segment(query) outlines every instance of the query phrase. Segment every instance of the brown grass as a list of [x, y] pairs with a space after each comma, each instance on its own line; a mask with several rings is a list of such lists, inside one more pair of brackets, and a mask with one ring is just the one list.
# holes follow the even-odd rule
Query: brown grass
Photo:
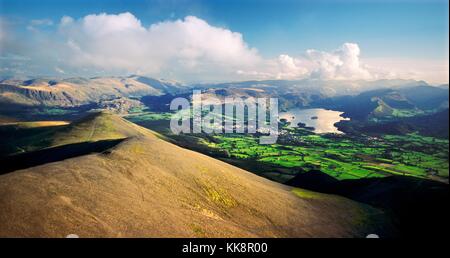
[[[294, 194], [290, 188], [257, 176], [251, 173], [198, 153], [181, 148], [158, 138], [150, 131], [108, 114], [103, 114], [70, 126], [61, 133], [72, 140], [77, 139], [86, 140], [90, 134], [94, 140], [122, 135], [126, 140], [104, 153], [86, 155], [13, 172], [0, 176], [0, 237], [64, 237], [69, 234], [76, 234], [82, 237], [348, 237], [363, 236], [373, 232], [369, 221], [383, 216], [379, 211], [341, 197], [311, 193]], [[95, 129], [94, 121], [105, 126], [100, 132]], [[94, 133], [84, 131], [89, 128], [94, 128]]]

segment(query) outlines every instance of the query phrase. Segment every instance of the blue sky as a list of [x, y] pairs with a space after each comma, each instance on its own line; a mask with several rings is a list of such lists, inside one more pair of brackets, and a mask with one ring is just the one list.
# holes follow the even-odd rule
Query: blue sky
[[[140, 20], [144, 28], [156, 23], [169, 20], [183, 19], [187, 16], [194, 16], [206, 22], [213, 27], [224, 28], [241, 34], [245, 43], [251, 48], [255, 48], [261, 58], [268, 59], [278, 58], [282, 53], [294, 57], [303, 54], [308, 48], [320, 51], [333, 51], [346, 42], [357, 43], [361, 51], [361, 58], [371, 60], [399, 60], [397, 64], [413, 59], [448, 63], [448, 1], [317, 1], [283, 0], [279, 1], [259, 0], [212, 0], [208, 1], [168, 0], [127, 1], [119, 0], [99, 0], [95, 1], [81, 0], [67, 0], [61, 1], [43, 0], [37, 1], [27, 0], [0, 0], [0, 15], [4, 20], [14, 21], [14, 31], [19, 34], [27, 33], [26, 28], [32, 20], [42, 20], [47, 19], [57, 24], [63, 16], [70, 16], [76, 20], [91, 14], [105, 13], [110, 14], [130, 13]], [[53, 28], [40, 28], [45, 31]]]

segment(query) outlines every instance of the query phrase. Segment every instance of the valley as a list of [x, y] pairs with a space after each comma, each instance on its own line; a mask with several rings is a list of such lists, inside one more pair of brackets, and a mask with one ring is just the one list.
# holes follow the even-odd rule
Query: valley
[[[130, 257], [132, 253], [171, 256], [267, 256], [284, 257], [308, 255], [333, 256], [365, 255], [382, 256], [395, 253], [432, 256], [446, 246], [449, 230], [449, 178], [450, 116], [448, 0], [389, 0], [385, 1], [299, 0], [144, 0], [64, 0], [0, 0], [0, 238], [37, 238], [17, 247], [9, 243], [5, 245], [14, 255], [28, 250], [61, 253], [56, 247], [94, 256], [96, 248], [103, 257], [107, 250]], [[89, 252], [82, 249], [83, 243], [90, 245]], [[51, 238], [60, 238], [54, 246]]]
[[[33, 196], [33, 191], [41, 192], [39, 197], [59, 207], [49, 217], [45, 208], [34, 210], [50, 225], [57, 225], [58, 231], [45, 231], [44, 236], [57, 236], [58, 232], [75, 232], [80, 229], [88, 236], [243, 236], [362, 236], [371, 227], [386, 236], [411, 236], [419, 233], [426, 234], [443, 221], [447, 213], [441, 205], [448, 200], [448, 88], [425, 86], [420, 82], [391, 82], [382, 90], [372, 90], [370, 84], [363, 83], [367, 90], [360, 89], [353, 84], [351, 90], [339, 82], [335, 92], [327, 89], [331, 82], [314, 88], [310, 81], [271, 81], [182, 86], [143, 77], [123, 78], [95, 78], [93, 83], [105, 84], [115, 81], [115, 93], [102, 92], [101, 88], [90, 98], [62, 104], [61, 99], [44, 94], [29, 94], [29, 91], [64, 92], [63, 87], [52, 89], [52, 83], [39, 80], [25, 83], [16, 82], [23, 97], [0, 102], [0, 163], [0, 180], [3, 197], [3, 207], [9, 211], [0, 218], [16, 217], [18, 223], [0, 231], [4, 235], [23, 235], [15, 226], [35, 227], [31, 214], [20, 214], [21, 207], [34, 207], [32, 203], [42, 203]], [[173, 114], [167, 106], [175, 97], [189, 97], [191, 89], [201, 89], [207, 96], [224, 97], [279, 97], [280, 112], [296, 111], [300, 119], [292, 119], [292, 114], [280, 118], [277, 144], [261, 145], [258, 141], [259, 134], [172, 134], [169, 125]], [[155, 207], [171, 219], [165, 228], [172, 228], [173, 235], [157, 231], [163, 215], [150, 211]], [[149, 91], [131, 92], [121, 90], [124, 82], [133, 83]], [[112, 199], [143, 206], [126, 212], [124, 205]], [[316, 219], [327, 222], [316, 229], [304, 228]], [[59, 218], [69, 206], [74, 215], [68, 219]], [[90, 222], [81, 229], [75, 227], [76, 222], [88, 218]], [[135, 219], [130, 224], [120, 219], [130, 212]], [[38, 236], [43, 229], [35, 228], [26, 236]], [[93, 190], [100, 200], [92, 200], [86, 194]], [[34, 99], [26, 106], [19, 102], [25, 98]], [[206, 220], [220, 229], [202, 226]], [[336, 224], [334, 216], [347, 216]], [[2, 94], [8, 96], [11, 88], [5, 87]], [[284, 212], [268, 215], [273, 208]], [[12, 200], [25, 205], [13, 207]], [[292, 196], [307, 202], [298, 204]], [[195, 216], [190, 224], [185, 216]], [[71, 79], [72, 87], [81, 81]], [[52, 173], [58, 173], [58, 179], [52, 179]], [[90, 175], [90, 171], [99, 171], [97, 175]], [[180, 189], [171, 193], [168, 188]], [[243, 221], [236, 221], [238, 214]], [[411, 232], [413, 226], [419, 232]], [[109, 186], [119, 191], [110, 191]], [[48, 85], [37, 86], [37, 82]], [[261, 232], [255, 229], [266, 228]]]
[[[125, 117], [131, 121], [157, 131], [171, 139], [178, 145], [195, 150], [245, 168], [258, 174], [279, 182], [285, 182], [297, 174], [307, 172], [311, 170], [319, 170], [339, 180], [346, 179], [356, 179], [397, 175], [431, 179], [448, 183], [448, 139], [435, 136], [427, 136], [413, 130], [404, 132], [390, 132], [388, 127], [383, 127], [382, 123], [378, 121], [380, 131], [376, 132], [362, 130], [356, 126], [364, 123], [360, 121], [344, 121], [345, 126], [340, 122], [335, 125], [347, 133], [342, 134], [328, 133], [315, 133], [310, 129], [302, 127], [295, 127], [281, 116], [280, 127], [280, 132], [277, 143], [273, 145], [259, 145], [256, 135], [246, 134], [195, 134], [173, 135], [169, 128], [170, 112], [155, 112], [150, 111], [137, 114], [131, 114]], [[310, 114], [302, 117], [310, 119]], [[367, 122], [365, 126], [376, 122]]]

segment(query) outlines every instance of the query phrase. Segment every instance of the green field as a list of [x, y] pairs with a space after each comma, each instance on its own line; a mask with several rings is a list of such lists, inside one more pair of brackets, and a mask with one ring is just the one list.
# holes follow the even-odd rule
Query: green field
[[[229, 135], [214, 135], [215, 142], [204, 142], [210, 147], [225, 151], [231, 158], [249, 160], [255, 160], [277, 168], [297, 169], [299, 171], [320, 170], [338, 179], [355, 179], [369, 177], [381, 177], [392, 174], [425, 178], [432, 176], [438, 176], [448, 178], [448, 140], [441, 140], [429, 137], [425, 137], [414, 134], [403, 136], [386, 135], [380, 138], [370, 137], [359, 137], [316, 135], [303, 135], [295, 136], [289, 135], [291, 142], [271, 145], [260, 145], [257, 138], [249, 135], [242, 135], [233, 134]], [[283, 137], [282, 135], [279, 142], [284, 142]]]
[[203, 134], [173, 135], [167, 130], [170, 113], [150, 113], [128, 117], [131, 121], [161, 132], [183, 147], [187, 147], [221, 159], [259, 174], [280, 181], [285, 181], [292, 177], [296, 174], [313, 170], [319, 170], [340, 180], [345, 179], [355, 179], [371, 177], [384, 177], [390, 175], [399, 175], [444, 180], [448, 180], [448, 140], [422, 136], [417, 134], [399, 135], [387, 135], [376, 137], [361, 135], [318, 135], [304, 129], [283, 127], [277, 143], [272, 145], [260, 145], [257, 136], [246, 134], [223, 134], [209, 135]]
[[126, 119], [132, 122], [137, 123], [149, 121], [165, 120], [169, 120], [173, 114], [172, 113], [168, 113], [148, 112], [138, 112], [135, 110], [136, 112], [126, 116]]

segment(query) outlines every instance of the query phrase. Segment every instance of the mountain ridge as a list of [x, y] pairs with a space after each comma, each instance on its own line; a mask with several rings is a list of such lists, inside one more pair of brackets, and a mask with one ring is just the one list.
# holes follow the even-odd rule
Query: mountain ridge
[[77, 77], [57, 80], [55, 79], [45, 79], [41, 78], [25, 80], [13, 80], [15, 79], [4, 80], [0, 82], [0, 104], [6, 105], [13, 104], [27, 106], [74, 107], [98, 102], [102, 100], [123, 97], [138, 97], [146, 95], [161, 95], [177, 91], [183, 87], [181, 84], [153, 79], [145, 80], [140, 76], [130, 76], [126, 77], [100, 77], [88, 78]]
[[125, 97], [159, 96], [166, 94], [176, 94], [192, 88], [206, 89], [229, 88], [243, 89], [248, 88], [258, 88], [265, 89], [272, 94], [277, 91], [286, 94], [300, 89], [307, 92], [332, 97], [342, 95], [350, 95], [378, 88], [400, 88], [416, 86], [428, 86], [427, 82], [410, 80], [345, 81], [301, 80], [269, 80], [206, 84], [183, 84], [175, 81], [159, 79], [136, 75], [124, 76], [96, 77], [89, 78], [73, 77], [63, 79], [46, 77], [39, 77], [24, 79], [17, 79], [11, 78], [0, 80], [0, 103], [7, 104], [14, 104], [28, 106], [36, 106], [43, 105], [48, 106], [71, 107], [99, 102], [101, 100]]
[[[134, 133], [131, 129], [134, 125], [112, 114], [98, 113], [71, 126], [61, 127], [66, 135], [72, 132], [73, 136], [61, 146], [76, 142], [95, 143], [111, 136], [118, 138], [114, 128], [123, 132], [122, 141], [107, 149], [19, 170], [0, 175], [0, 208], [0, 236], [55, 237], [64, 237], [69, 234], [76, 234], [82, 237], [281, 237], [348, 237], [352, 236], [363, 237], [370, 233], [389, 234], [389, 224], [381, 211], [337, 196], [320, 194], [284, 186], [204, 155], [176, 146], [161, 139], [153, 132], [136, 125]], [[89, 141], [84, 137], [74, 137], [84, 125], [91, 126], [98, 119], [113, 120], [113, 133], [99, 134]]]

